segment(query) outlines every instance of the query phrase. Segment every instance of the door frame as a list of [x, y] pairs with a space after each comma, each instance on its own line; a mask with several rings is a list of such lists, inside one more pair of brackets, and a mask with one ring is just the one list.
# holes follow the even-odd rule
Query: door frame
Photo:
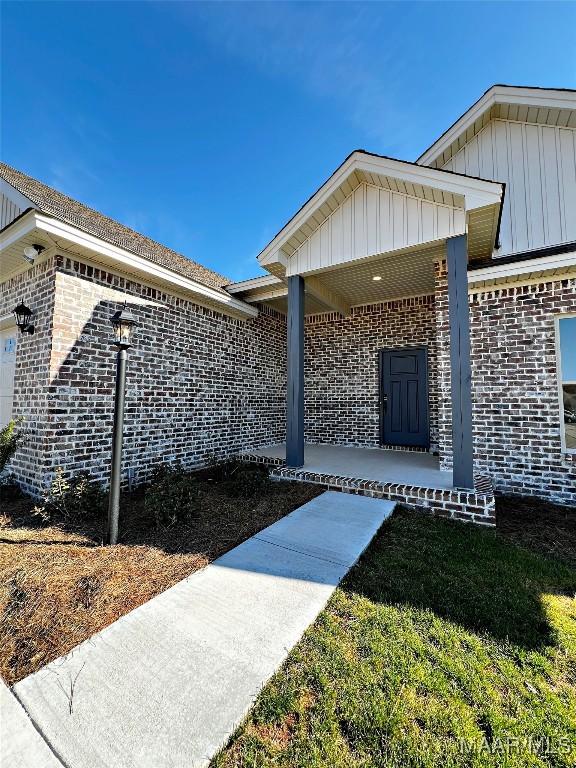
[[16, 363], [19, 344], [18, 329], [13, 315], [7, 316], [0, 317], [0, 365], [3, 361], [4, 353], [3, 345], [5, 336], [14, 334], [16, 343], [14, 358], [14, 370], [12, 374], [12, 396], [9, 420], [5, 424], [0, 416], [0, 428], [4, 427], [14, 416], [15, 390]]
[[[427, 345], [411, 345], [400, 347], [386, 347], [378, 350], [378, 392], [379, 414], [379, 447], [393, 446], [406, 449], [420, 449], [426, 451], [430, 449], [430, 411], [429, 388], [429, 357]], [[427, 434], [426, 443], [422, 446], [407, 446], [395, 443], [384, 442], [384, 418], [385, 414], [383, 396], [383, 361], [385, 353], [396, 352], [408, 352], [416, 350], [424, 352], [424, 358], [426, 374], [424, 382], [424, 392], [427, 409]]]

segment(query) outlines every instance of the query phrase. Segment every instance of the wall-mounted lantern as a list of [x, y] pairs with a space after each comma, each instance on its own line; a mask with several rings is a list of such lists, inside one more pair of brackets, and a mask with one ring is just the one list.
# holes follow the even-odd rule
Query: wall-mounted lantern
[[114, 334], [114, 345], [118, 348], [116, 368], [116, 381], [113, 432], [112, 460], [110, 482], [110, 492], [108, 518], [108, 543], [117, 544], [118, 532], [120, 494], [125, 394], [127, 355], [127, 350], [131, 345], [132, 331], [136, 324], [135, 318], [128, 310], [125, 302], [123, 309], [115, 312], [110, 319]]
[[15, 307], [13, 311], [16, 321], [18, 327], [22, 333], [33, 334], [35, 329], [31, 321], [33, 314], [32, 310], [29, 308], [21, 301], [19, 305]]

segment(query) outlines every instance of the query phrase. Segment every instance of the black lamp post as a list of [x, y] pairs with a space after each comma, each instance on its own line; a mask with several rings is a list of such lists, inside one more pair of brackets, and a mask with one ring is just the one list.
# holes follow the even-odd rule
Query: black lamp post
[[125, 303], [123, 309], [117, 311], [111, 318], [111, 322], [114, 332], [114, 344], [118, 348], [117, 359], [114, 414], [112, 458], [108, 520], [108, 543], [117, 544], [118, 530], [123, 436], [127, 350], [131, 345], [131, 334], [136, 323], [134, 317], [127, 309]]
[[13, 311], [16, 321], [18, 327], [22, 333], [34, 334], [34, 325], [31, 324], [31, 320], [33, 313], [31, 309], [29, 308], [21, 301], [19, 305], [17, 305]]

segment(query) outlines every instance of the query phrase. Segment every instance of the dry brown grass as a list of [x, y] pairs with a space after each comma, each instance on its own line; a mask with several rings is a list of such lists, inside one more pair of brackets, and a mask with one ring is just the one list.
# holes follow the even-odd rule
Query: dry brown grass
[[321, 492], [317, 486], [292, 483], [275, 483], [255, 499], [232, 499], [207, 479], [203, 482], [202, 515], [194, 523], [157, 530], [152, 520], [144, 518], [141, 494], [125, 499], [122, 508], [120, 544], [114, 547], [102, 546], [103, 521], [85, 527], [61, 526], [38, 527], [38, 519], [30, 514], [32, 505], [27, 499], [3, 505], [3, 515], [0, 519], [0, 674], [10, 685], [60, 656], [125, 614], [158, 594]]

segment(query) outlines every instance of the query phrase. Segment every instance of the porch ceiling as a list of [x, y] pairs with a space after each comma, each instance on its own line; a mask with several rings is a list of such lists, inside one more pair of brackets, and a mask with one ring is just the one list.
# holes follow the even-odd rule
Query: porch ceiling
[[[414, 247], [316, 271], [313, 275], [305, 275], [305, 315], [316, 314], [338, 310], [333, 301], [333, 297], [340, 298], [340, 306], [351, 307], [434, 293], [434, 263], [445, 257], [445, 244], [443, 240], [424, 247]], [[250, 281], [229, 286], [228, 290], [241, 296], [244, 301], [251, 303], [263, 303], [283, 313], [287, 313], [287, 286], [285, 280], [271, 276], [266, 279], [266, 285], [259, 285], [255, 279], [256, 287], [252, 288]]]
[[[434, 293], [434, 262], [445, 256], [445, 246], [443, 242], [426, 248], [414, 248], [342, 265], [337, 268], [317, 273], [316, 277], [330, 290], [339, 293], [352, 306], [374, 303], [418, 295]], [[378, 276], [381, 280], [373, 280]]]

